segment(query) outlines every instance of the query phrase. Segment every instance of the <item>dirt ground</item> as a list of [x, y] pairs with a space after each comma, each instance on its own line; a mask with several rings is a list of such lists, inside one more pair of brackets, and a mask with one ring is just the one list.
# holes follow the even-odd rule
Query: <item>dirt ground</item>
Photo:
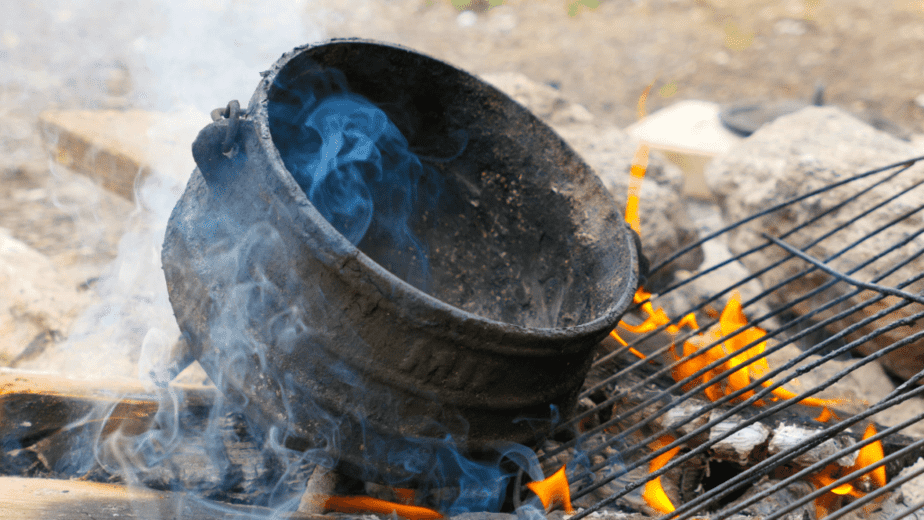
[[[586, 106], [596, 117], [625, 127], [636, 119], [636, 100], [646, 85], [654, 81], [656, 95], [648, 99], [652, 111], [682, 99], [699, 99], [728, 104], [753, 99], [809, 98], [818, 82], [826, 86], [826, 100], [856, 112], [872, 112], [915, 132], [924, 132], [924, 108], [914, 102], [924, 91], [924, 56], [914, 50], [924, 42], [924, 3], [919, 0], [886, 0], [878, 3], [859, 0], [628, 0], [527, 2], [522, 0], [437, 2], [422, 0], [404, 0], [349, 3], [321, 0], [326, 8], [321, 14], [330, 37], [361, 36], [401, 43], [477, 72], [520, 71], [535, 80], [559, 87], [565, 95]], [[481, 12], [465, 14], [450, 3]]]

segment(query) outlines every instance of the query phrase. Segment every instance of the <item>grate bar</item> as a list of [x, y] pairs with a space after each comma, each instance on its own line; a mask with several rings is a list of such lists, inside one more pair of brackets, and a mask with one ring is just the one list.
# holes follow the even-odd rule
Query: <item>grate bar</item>
[[[760, 340], [751, 343], [739, 350], [729, 354], [708, 365], [699, 371], [667, 388], [651, 398], [637, 405], [584, 434], [573, 441], [565, 444], [575, 445], [583, 438], [598, 433], [659, 400], [663, 400], [672, 396], [671, 391], [680, 388], [744, 350], [748, 349], [767, 338], [771, 338], [780, 333], [787, 327], [806, 319], [860, 292], [855, 291], [825, 305], [809, 314], [773, 331]], [[767, 380], [787, 370], [813, 353], [822, 349], [829, 343], [857, 330], [879, 318], [883, 317], [908, 304], [908, 302], [902, 302], [896, 305], [843, 330], [831, 338], [809, 349], [780, 368], [772, 370], [756, 381], [746, 387], [715, 402], [708, 410], [712, 409], [731, 400], [745, 392], [756, 388], [757, 384]], [[885, 297], [880, 295], [844, 311], [835, 316], [795, 334], [792, 338], [768, 349], [766, 353], [768, 355], [801, 338], [823, 327], [876, 302]], [[632, 427], [624, 433], [631, 433], [646, 425], [673, 407], [683, 402], [690, 396], [711, 385], [716, 380], [720, 380], [731, 373], [756, 361], [752, 359], [737, 366], [733, 369], [728, 369], [712, 380], [699, 385], [685, 394], [683, 398], [667, 405], [656, 414], [649, 417]], [[689, 359], [693, 359], [694, 354], [660, 370], [655, 374], [660, 374]], [[879, 329], [877, 335], [902, 325], [906, 322], [896, 321], [888, 327]], [[612, 403], [627, 392], [623, 391], [594, 409], [598, 410], [603, 406]], [[823, 357], [818, 363], [809, 366], [808, 369], [814, 368], [822, 363], [832, 359], [835, 355]], [[823, 286], [809, 293], [808, 297], [836, 282], [832, 280]], [[900, 262], [882, 276], [887, 276], [905, 264]], [[557, 450], [550, 451], [544, 458], [556, 454], [564, 449], [564, 445]], [[651, 377], [629, 389], [634, 391], [651, 379]], [[900, 285], [905, 286], [920, 278], [924, 277], [923, 273], [917, 277]], [[781, 384], [806, 372], [802, 371], [784, 380]], [[700, 352], [704, 352], [720, 343], [716, 341]], [[766, 319], [765, 315], [753, 323], [757, 324]], [[730, 337], [748, 327], [743, 327], [732, 333]], [[918, 254], [924, 253], [923, 248]], [[671, 448], [666, 446], [665, 451]], [[799, 302], [798, 298], [793, 303]], [[606, 446], [602, 444], [601, 449]]]
[[[717, 419], [712, 420], [688, 434], [652, 453], [631, 465], [625, 471], [630, 471], [694, 437], [745, 408], [755, 401], [762, 398], [786, 381], [781, 381], [764, 388], [743, 402], [733, 407]], [[779, 368], [756, 380], [749, 385], [715, 402], [708, 410], [712, 410], [721, 404], [751, 390], [780, 371], [787, 370], [806, 357], [813, 351], [824, 347], [827, 342], [836, 340], [840, 336], [848, 334], [870, 322], [880, 318], [879, 314], [889, 314], [896, 308], [907, 305], [907, 300], [847, 328], [811, 349]], [[924, 330], [891, 345], [860, 360], [855, 364], [839, 372], [827, 381], [802, 393], [800, 397], [813, 395], [836, 382], [863, 364], [868, 363], [896, 349], [913, 342], [924, 336]], [[804, 374], [830, 359], [850, 350], [887, 329], [881, 328], [834, 350], [815, 362], [797, 369], [794, 377]], [[795, 404], [796, 399], [781, 402], [740, 423], [741, 428], [745, 427]], [[735, 431], [729, 431], [683, 455], [676, 459], [678, 464], [705, 450], [713, 444], [733, 434]], [[608, 476], [587, 488], [574, 492], [573, 496], [580, 497], [614, 480], [616, 476]], [[924, 317], [924, 311], [903, 320], [899, 320], [889, 325], [893, 328], [905, 323], [911, 323], [915, 320]], [[658, 437], [653, 435], [628, 450], [633, 452]], [[673, 463], [660, 470], [665, 472], [677, 465]], [[623, 435], [639, 428], [637, 424], [629, 428]], [[600, 467], [594, 467], [591, 471], [598, 471]], [[908, 396], [895, 402], [907, 400]], [[652, 479], [659, 474], [650, 474]], [[651, 422], [649, 418], [642, 422]], [[680, 424], [686, 424], [691, 418]], [[693, 395], [692, 391], [686, 395]], [[665, 408], [672, 407], [674, 403]], [[907, 383], [901, 387], [907, 387]]]
[[756, 219], [770, 214], [795, 203], [832, 190], [836, 188], [894, 168], [898, 168], [897, 174], [905, 171], [919, 161], [924, 160], [924, 155], [904, 161], [898, 162], [879, 168], [868, 171], [823, 187], [781, 203], [731, 224], [709, 234], [699, 241], [681, 249], [654, 267], [650, 269], [649, 273], [654, 273], [658, 271], [705, 242], [715, 238]]
[[841, 273], [802, 251], [788, 244], [765, 233], [762, 233], [763, 236], [781, 248], [794, 255], [817, 267], [828, 274], [836, 277], [840, 280], [848, 283], [854, 286], [870, 290], [903, 298], [918, 303], [924, 304], [924, 297], [920, 296], [879, 284], [863, 282], [847, 275]]
[[[750, 281], [789, 260], [795, 255], [791, 253], [789, 257], [780, 260], [743, 279], [736, 282], [717, 293], [688, 312], [671, 320], [670, 324], [676, 324], [686, 314], [699, 311], [739, 285]], [[638, 367], [645, 363], [645, 360], [640, 360], [582, 392], [581, 397], [586, 397], [601, 389], [625, 373]], [[883, 231], [889, 227], [898, 223], [924, 208], [922, 206], [884, 225], [860, 240], [855, 242], [827, 260], [833, 259], [851, 249], [863, 241]], [[795, 280], [815, 270], [811, 269], [792, 276], [770, 288], [745, 303], [743, 307], [747, 307]], [[885, 205], [916, 187], [924, 184], [924, 179], [907, 189], [897, 193], [876, 205], [849, 220], [856, 220]], [[852, 273], [874, 262], [886, 254], [910, 242], [916, 235], [909, 237], [852, 270]], [[729, 262], [740, 259], [771, 245], [767, 243], [752, 249], [720, 264], [725, 265]], [[808, 249], [819, 243], [847, 225], [845, 223], [811, 242], [805, 249]], [[647, 340], [652, 338], [665, 329], [667, 325], [660, 327], [629, 346], [639, 346]], [[831, 284], [825, 284], [817, 290], [781, 309], [781, 312], [831, 286]], [[818, 219], [812, 219], [793, 228], [780, 236], [784, 238]], [[624, 353], [628, 347], [622, 347], [619, 351], [615, 351], [594, 363], [600, 364], [614, 357], [618, 352]], [[711, 321], [708, 325], [690, 333], [681, 339], [681, 343], [698, 332], [705, 330], [714, 325], [716, 321]], [[778, 313], [770, 313], [755, 320], [751, 325], [756, 325]], [[666, 345], [656, 351], [654, 355], [663, 354], [670, 346]], [[904, 264], [924, 252], [922, 251], [905, 260]], [[709, 270], [690, 278], [688, 282], [705, 274]], [[689, 359], [701, 355], [705, 350], [693, 354]], [[888, 274], [894, 272], [898, 268], [893, 268]], [[679, 361], [684, 363], [687, 359]], [[671, 369], [677, 365], [671, 365]]]
[[[782, 366], [769, 372], [741, 389], [717, 400], [703, 411], [709, 411], [749, 391], [778, 374], [790, 369], [813, 353], [824, 348], [828, 343], [836, 340], [909, 304], [906, 300], [897, 304], [844, 329], [830, 338], [805, 351]], [[890, 329], [911, 323], [919, 317], [924, 317], [924, 313], [920, 313], [894, 322], [854, 341], [830, 352], [814, 362], [798, 369], [788, 380], [800, 376], [833, 358], [848, 351], [854, 347]], [[700, 385], [686, 394], [681, 400], [667, 405], [656, 414], [627, 429], [623, 435], [637, 431], [642, 423], [646, 424], [712, 383], [710, 381]], [[904, 344], [899, 342], [861, 360], [856, 364], [838, 374], [837, 380], [860, 366], [880, 357]], [[760, 391], [751, 399], [733, 407], [724, 418], [745, 408], [753, 401], [760, 398], [787, 381], [784, 380]], [[794, 399], [781, 402], [771, 409], [775, 412], [796, 404]], [[833, 322], [839, 320], [841, 316], [856, 312], [853, 308], [845, 311], [829, 320]], [[621, 418], [614, 418], [606, 423], [607, 427], [614, 424]], [[813, 394], [813, 390], [801, 393], [801, 397]], [[678, 427], [688, 423], [692, 418], [679, 422]], [[663, 448], [663, 453], [676, 446], [670, 445]], [[797, 334], [805, 335], [811, 332], [810, 328]], [[813, 327], [822, 327], [828, 324], [823, 321]], [[781, 349], [783, 345], [777, 345], [770, 350]], [[717, 379], [724, 377], [730, 370], [722, 373]], [[872, 300], [877, 301], [885, 297], [880, 295]], [[621, 419], [628, 417], [632, 413], [624, 413]], [[701, 433], [708, 424], [695, 431]], [[645, 402], [650, 404], [656, 399], [652, 398]], [[815, 387], [814, 392], [820, 391], [821, 387]], [[682, 385], [686, 379], [673, 386]], [[751, 348], [750, 344], [743, 349]], [[682, 442], [678, 439], [677, 446]], [[923, 273], [917, 278], [924, 277]]]
[[[780, 238], [785, 238], [819, 220], [826, 215], [856, 200], [862, 195], [890, 180], [910, 167], [910, 163], [862, 190], [854, 196], [831, 207], [812, 219], [795, 226], [781, 235]], [[668, 293], [716, 270], [769, 247], [769, 243], [758, 246], [708, 268], [687, 279], [665, 289], [664, 293]], [[737, 286], [750, 281], [788, 261], [793, 255], [778, 261], [734, 283], [693, 308], [690, 312], [696, 312], [715, 301], [732, 290]], [[862, 218], [924, 183], [922, 180], [882, 201], [853, 217], [850, 221]], [[819, 243], [830, 236], [848, 226], [850, 222], [845, 222], [809, 243], [807, 249]], [[596, 361], [595, 365], [601, 364], [626, 351], [629, 347], [622, 347]], [[581, 393], [581, 397], [585, 397], [600, 389], [603, 385], [599, 384]], [[639, 344], [654, 336], [667, 326], [663, 326], [636, 342]], [[771, 288], [752, 300], [756, 301], [775, 290]], [[643, 360], [621, 371], [621, 373], [641, 365]], [[697, 242], [694, 247], [706, 242], [711, 239], [707, 237]], [[670, 324], [675, 324], [682, 318], [679, 316], [671, 320]], [[731, 230], [744, 222], [739, 222], [727, 228]], [[788, 201], [785, 205], [794, 201]]]
[[[798, 303], [806, 300], [814, 295], [821, 293], [835, 283], [835, 280], [831, 280], [813, 291], [805, 295], [798, 299], [792, 301], [787, 305], [775, 311], [755, 319], [749, 326], [743, 327], [728, 336], [731, 337], [752, 326], [755, 326], [772, 317], [787, 310]], [[907, 218], [916, 213], [924, 209], [924, 204], [882, 225], [877, 229], [842, 249], [838, 252], [830, 256], [827, 260], [828, 261], [842, 255], [857, 245]], [[725, 338], [711, 344], [707, 347], [695, 352], [688, 357], [684, 358], [670, 365], [665, 366], [631, 389], [636, 389], [641, 385], [645, 384], [654, 378], [665, 373], [679, 365], [703, 354], [713, 347], [721, 343]], [[889, 248], [864, 262], [850, 271], [850, 273], [856, 272], [908, 243], [924, 231], [922, 230], [917, 233], [904, 238]], [[737, 352], [732, 353], [721, 359], [705, 367], [682, 382], [669, 388], [661, 394], [665, 395], [689, 382], [728, 360], [744, 348]], [[808, 270], [792, 276], [768, 289], [756, 297], [746, 302], [745, 307], [784, 286], [794, 280], [815, 270], [818, 267], [813, 267]], [[626, 393], [624, 392], [612, 397], [599, 405], [593, 409], [585, 411], [578, 416], [558, 428], [560, 430], [567, 426], [572, 426], [582, 419], [590, 415], [602, 407], [615, 402]], [[589, 390], [582, 394], [583, 397], [598, 390], [613, 381], [618, 375], [625, 374], [626, 372], [647, 362], [646, 360], [638, 360], [629, 367], [609, 377]], [[909, 262], [914, 258], [924, 253], [924, 248], [893, 267], [876, 280], [880, 280], [895, 272], [899, 268]], [[712, 320], [706, 327], [702, 327], [696, 331], [691, 332], [681, 338], [681, 343], [695, 334], [707, 329], [716, 323]], [[556, 452], [551, 452], [546, 456], [550, 456], [573, 446], [580, 439], [580, 437], [568, 445], [560, 446]], [[896, 194], [864, 213], [875, 209], [905, 193], [908, 190], [904, 190], [903, 192]], [[801, 317], [804, 321], [832, 305], [827, 305], [822, 309], [818, 309], [809, 315]], [[651, 404], [649, 401], [635, 407], [624, 415], [629, 415], [638, 411], [637, 408]], [[653, 354], [658, 355], [662, 354], [672, 346], [664, 345]], [[640, 345], [642, 341], [649, 339], [655, 336], [658, 331], [655, 331], [638, 342], [634, 342], [633, 345]], [[784, 326], [766, 336], [768, 338], [774, 336], [783, 330]], [[605, 429], [606, 425], [594, 431], [587, 432], [587, 435], [591, 435]], [[832, 235], [829, 233], [823, 237], [813, 241], [812, 245], [819, 243], [822, 239]], [[757, 360], [753, 359], [740, 366], [742, 367], [748, 366]], [[798, 320], [786, 324], [786, 327], [791, 327], [798, 323]], [[716, 380], [726, 376], [736, 370], [729, 370]], [[714, 300], [718, 296], [714, 296], [711, 300], [700, 305], [698, 309]], [[912, 185], [909, 190], [924, 183], [924, 181]], [[835, 303], [839, 303], [847, 298], [838, 298]], [[784, 235], [787, 235], [802, 226], [800, 225]], [[697, 388], [697, 390], [711, 385], [705, 384]], [[789, 259], [785, 259], [775, 264], [777, 265]], [[857, 291], [849, 296], [858, 295]], [[790, 258], [796, 255], [790, 252]], [[660, 399], [663, 395], [655, 396]], [[726, 289], [726, 291], [730, 290], [733, 286]], [[873, 303], [868, 301], [867, 306]], [[860, 308], [854, 308], [854, 312]], [[768, 354], [773, 352], [775, 350], [771, 350]], [[663, 330], [662, 326], [659, 330]], [[778, 348], [782, 348], [781, 344]], [[754, 345], [749, 345], [747, 348]]]
[[[883, 401], [856, 415], [847, 420], [834, 424], [830, 428], [808, 438], [790, 451], [773, 455], [712, 489], [709, 496], [700, 496], [678, 507], [675, 512], [665, 516], [661, 519], [685, 520], [696, 514], [695, 507], [704, 506], [717, 499], [714, 495], [723, 496], [743, 483], [751, 482], [764, 475], [780, 464], [796, 457], [855, 424], [877, 413], [900, 403], [914, 395], [924, 394], [924, 386], [915, 389], [907, 394]], [[676, 464], [670, 464], [655, 473], [662, 474], [676, 466]], [[579, 520], [580, 515], [575, 516], [572, 520]], [[582, 514], [589, 514], [589, 510], [585, 510]], [[601, 502], [606, 502], [609, 498]]]
[[[733, 415], [753, 402], [763, 397], [782, 383], [775, 383], [722, 414], [719, 418], [713, 419], [688, 434], [636, 461], [625, 468], [626, 472], [638, 468], [671, 449], [682, 445]], [[686, 453], [678, 456], [662, 469], [648, 475], [646, 479], [625, 489], [608, 498], [614, 501], [648, 481], [661, 475], [701, 453], [716, 443], [734, 434], [736, 430], [730, 430], [715, 437]], [[825, 435], [815, 445], [835, 435], [853, 423], [868, 415], [869, 410], [878, 409], [883, 403], [890, 402], [889, 407], [902, 402], [924, 391], [924, 385], [909, 392], [885, 399], [875, 406], [852, 418], [835, 424], [815, 435]], [[852, 366], [839, 372], [823, 383], [812, 388], [800, 395], [801, 397], [810, 396], [831, 385], [860, 366], [884, 355], [884, 349], [860, 360]], [[793, 405], [794, 399], [781, 402], [739, 423], [739, 430]], [[579, 498], [616, 479], [616, 475], [611, 475], [585, 488], [572, 493], [572, 497]], [[924, 330], [887, 347], [888, 352], [924, 337]], [[626, 451], [631, 453], [656, 439], [659, 435], [652, 435]], [[853, 342], [841, 348], [853, 348]], [[799, 455], [800, 453], [791, 453], [791, 458]], [[602, 468], [594, 467], [591, 471], [597, 471]], [[924, 312], [919, 315], [924, 318]]]
[[[894, 434], [919, 421], [924, 420], [924, 412], [915, 417], [892, 427], [886, 429], [867, 439], [842, 449], [833, 454], [787, 478], [782, 480], [775, 485], [728, 509], [718, 513], [712, 520], [722, 520], [771, 495], [802, 478], [817, 472], [838, 459], [859, 450], [864, 446], [868, 445]], [[920, 439], [872, 464], [843, 477], [829, 485], [819, 489], [795, 502], [766, 519], [777, 518], [782, 516], [821, 496], [830, 490], [852, 480], [892, 461], [914, 452], [924, 446], [924, 439]]]
[[[662, 468], [624, 486], [619, 490], [576, 515], [572, 520], [578, 520], [612, 503], [648, 482], [676, 468], [695, 457], [700, 456], [714, 445], [750, 425], [774, 415], [799, 403], [803, 399], [824, 390], [862, 366], [874, 361], [902, 347], [924, 338], [924, 330], [908, 335], [840, 370], [832, 377], [791, 399], [769, 401], [773, 391], [795, 378], [809, 372], [839, 356], [850, 352], [858, 346], [895, 328], [910, 325], [924, 317], [924, 311], [898, 319], [890, 319], [885, 326], [879, 327], [844, 345], [840, 345], [848, 335], [857, 335], [861, 329], [913, 303], [924, 304], [924, 296], [902, 290], [924, 278], [923, 271], [898, 284], [883, 285], [879, 283], [924, 253], [924, 247], [909, 256], [902, 252], [902, 258], [888, 262], [886, 272], [877, 274], [871, 282], [862, 281], [855, 276], [872, 264], [896, 253], [924, 233], [924, 228], [915, 233], [905, 234], [894, 243], [846, 272], [841, 272], [831, 267], [829, 263], [853, 250], [858, 246], [924, 210], [924, 204], [904, 212], [860, 237], [823, 259], [819, 259], [808, 253], [813, 247], [847, 229], [856, 222], [890, 204], [900, 197], [924, 185], [924, 179], [914, 182], [897, 192], [890, 192], [886, 198], [849, 212], [854, 216], [839, 216], [841, 223], [822, 231], [805, 245], [796, 246], [785, 240], [796, 233], [820, 222], [826, 217], [865, 197], [861, 196], [894, 179], [924, 157], [922, 156], [859, 174], [790, 199], [718, 230], [709, 233], [699, 241], [680, 250], [650, 270], [655, 273], [700, 245], [759, 218], [769, 215], [791, 205], [848, 184], [885, 172], [885, 176], [873, 180], [811, 218], [795, 225], [778, 236], [762, 235], [767, 241], [709, 267], [688, 278], [667, 287], [661, 295], [666, 295], [711, 273], [774, 246], [780, 248], [785, 256], [733, 282], [718, 292], [710, 291], [708, 298], [701, 300], [686, 313], [681, 313], [667, 323], [649, 332], [635, 336], [629, 345], [617, 347], [594, 362], [594, 367], [600, 368], [626, 354], [631, 347], [649, 346], [645, 351], [649, 358], [635, 360], [581, 391], [580, 398], [596, 396], [602, 391], [605, 398], [594, 406], [555, 428], [556, 432], [574, 428], [580, 421], [609, 407], [635, 392], [644, 391], [644, 395], [640, 402], [624, 410], [598, 425], [540, 454], [540, 461], [544, 462], [570, 448], [578, 448], [589, 439], [654, 405], [655, 409], [617, 434], [605, 435], [599, 443], [597, 439], [580, 456], [589, 462], [572, 476], [572, 499], [578, 499], [614, 481], [619, 474], [596, 475], [600, 470], [612, 465], [612, 459], [590, 465], [589, 460], [608, 448], [619, 444], [621, 457], [646, 449], [649, 453], [625, 466], [624, 471], [631, 471], [644, 466], [655, 458], [669, 451], [709, 432], [709, 439], [676, 456]], [[649, 425], [669, 411], [697, 396], [705, 389], [724, 380], [732, 374], [797, 341], [802, 340], [822, 330], [831, 329], [831, 325], [880, 302], [887, 297], [897, 297], [901, 300], [872, 315], [860, 315], [858, 321], [838, 329], [823, 340], [808, 347], [781, 366], [767, 371], [744, 387], [722, 396], [711, 403], [705, 402], [699, 413], [683, 418], [669, 429], [679, 435], [678, 428], [700, 419], [704, 413], [717, 410], [722, 414], [712, 413], [709, 421], [676, 440], [656, 450], [647, 450], [649, 444], [665, 434], [668, 430], [651, 433], [644, 439], [625, 447], [628, 436]], [[663, 341], [666, 328], [679, 323], [689, 312], [698, 313], [742, 284], [758, 278], [795, 258], [808, 264], [742, 304], [744, 310], [774, 294], [778, 294], [790, 284], [815, 272], [826, 272], [831, 278], [804, 292], [784, 300], [783, 304], [774, 306], [767, 312], [727, 335], [707, 345], [718, 319], [700, 320], [704, 325], [695, 330], [671, 334], [671, 341]], [[835, 437], [854, 425], [883, 410], [922, 394], [924, 386], [912, 386], [919, 380], [924, 379], [923, 371], [878, 402], [861, 413], [829, 426], [824, 426], [799, 443], [794, 449], [769, 457], [711, 490], [708, 495], [695, 498], [663, 518], [682, 520], [693, 517], [695, 509], [699, 511], [745, 484], [768, 473], [780, 464], [799, 456], [831, 438]], [[779, 327], [777, 322], [759, 339], [704, 366], [691, 375], [665, 389], [647, 390], [647, 386], [664, 376], [669, 376], [681, 365], [704, 354], [734, 337], [769, 320], [780, 317], [813, 298], [817, 298], [839, 282], [851, 285], [848, 291], [826, 299], [822, 305], [810, 305], [807, 312], [797, 312], [793, 318], [782, 319]], [[897, 426], [891, 427], [869, 439], [848, 447], [775, 484], [744, 503], [736, 503], [733, 509], [723, 510], [717, 520], [727, 518], [799, 479], [819, 471], [836, 459], [895, 433], [924, 418], [922, 414]], [[805, 504], [841, 484], [852, 480], [924, 446], [924, 440], [919, 440], [873, 464], [844, 477], [787, 507], [785, 511], [775, 511], [773, 518], [777, 518]], [[665, 360], [657, 367], [645, 372], [637, 381], [633, 380], [629, 388], [612, 387], [622, 376], [636, 372], [643, 367], [647, 369], [654, 356], [661, 356], [697, 335], [710, 334], [697, 344], [698, 350], [672, 363]], [[704, 375], [720, 368], [735, 356], [784, 333], [774, 344], [766, 347], [763, 355], [750, 357], [703, 382], [698, 382]], [[744, 420], [736, 420], [736, 427], [714, 436], [710, 429], [745, 409], [749, 411]], [[761, 399], [766, 399], [767, 407], [755, 413], [751, 405]], [[850, 303], [846, 310], [838, 310], [849, 299], [863, 300]], [[739, 403], [729, 406], [727, 410], [719, 409], [737, 399], [744, 399]], [[822, 352], [816, 360], [806, 362], [808, 357]], [[696, 387], [682, 392], [683, 387], [692, 383]], [[892, 489], [897, 485], [894, 481], [882, 489]], [[874, 293], [871, 297], [865, 297], [865, 290]], [[751, 396], [745, 399], [741, 396], [751, 392]], [[666, 343], [659, 346], [651, 341]], [[855, 507], [859, 500], [850, 505]], [[866, 312], [875, 311], [878, 306]]]

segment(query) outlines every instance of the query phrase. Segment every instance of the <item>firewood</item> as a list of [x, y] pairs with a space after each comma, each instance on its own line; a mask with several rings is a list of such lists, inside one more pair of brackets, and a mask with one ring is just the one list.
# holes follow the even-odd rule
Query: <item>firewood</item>
[[[122, 379], [116, 380], [78, 380], [51, 374], [37, 373], [8, 369], [0, 369], [0, 440], [7, 446], [14, 442], [46, 436], [89, 415], [92, 411], [109, 408], [109, 413], [100, 416], [107, 418], [102, 433], [107, 434], [120, 428], [127, 434], [136, 434], [146, 430], [160, 403], [153, 386], [146, 386], [139, 380]], [[208, 406], [214, 395], [213, 388], [188, 386], [174, 388], [184, 392], [186, 406]]]
[[56, 161], [94, 179], [107, 189], [132, 201], [137, 178], [142, 179], [151, 172], [169, 164], [171, 170], [189, 172], [194, 168], [190, 146], [200, 129], [209, 123], [208, 117], [199, 113], [168, 114], [138, 110], [50, 110], [39, 115], [39, 128]]
[[[194, 518], [202, 520], [222, 519], [237, 515], [250, 518], [271, 518], [272, 510], [263, 507], [236, 505], [209, 501], [186, 494], [117, 485], [68, 480], [38, 479], [14, 477], [0, 477], [0, 520], [62, 520], [117, 517], [122, 519], [159, 518]], [[323, 516], [304, 513], [290, 513], [280, 517], [296, 520], [309, 520], [327, 518]]]

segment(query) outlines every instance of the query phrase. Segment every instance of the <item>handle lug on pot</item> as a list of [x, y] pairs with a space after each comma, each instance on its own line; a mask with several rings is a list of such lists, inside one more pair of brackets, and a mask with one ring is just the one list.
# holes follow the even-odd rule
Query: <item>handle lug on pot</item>
[[241, 109], [238, 100], [231, 100], [224, 109], [220, 108], [213, 110], [211, 114], [213, 123], [205, 127], [198, 135], [192, 146], [192, 153], [195, 161], [207, 182], [211, 183], [223, 177], [222, 172], [230, 170], [227, 167], [238, 154], [240, 146], [237, 139], [239, 133]]

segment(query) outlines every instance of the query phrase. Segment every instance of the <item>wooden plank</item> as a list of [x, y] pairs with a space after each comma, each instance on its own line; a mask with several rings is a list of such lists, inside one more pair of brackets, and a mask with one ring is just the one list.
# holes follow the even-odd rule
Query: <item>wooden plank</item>
[[57, 162], [94, 179], [107, 189], [130, 200], [134, 200], [134, 186], [154, 171], [172, 174], [188, 174], [195, 166], [191, 154], [191, 145], [199, 131], [211, 121], [207, 115], [192, 111], [181, 113], [163, 113], [140, 110], [54, 110], [41, 113], [38, 124], [45, 142]]
[[186, 494], [117, 485], [68, 480], [38, 479], [15, 477], [0, 477], [0, 520], [46, 520], [129, 519], [194, 518], [198, 520], [224, 519], [231, 517], [256, 518], [286, 518], [294, 520], [314, 520], [327, 518], [322, 515], [295, 513], [275, 517], [269, 508], [226, 504], [196, 498]]
[[[128, 379], [88, 380], [71, 379], [54, 374], [32, 372], [3, 368], [0, 373], [0, 441], [5, 443], [49, 434], [101, 407], [111, 407], [111, 412], [105, 415], [107, 422], [103, 429], [104, 435], [120, 428], [126, 433], [137, 434], [147, 429], [160, 404], [155, 387], [146, 385], [139, 380]], [[199, 386], [171, 385], [173, 389], [184, 392], [184, 406], [209, 406], [213, 399], [215, 390], [209, 387]]]

